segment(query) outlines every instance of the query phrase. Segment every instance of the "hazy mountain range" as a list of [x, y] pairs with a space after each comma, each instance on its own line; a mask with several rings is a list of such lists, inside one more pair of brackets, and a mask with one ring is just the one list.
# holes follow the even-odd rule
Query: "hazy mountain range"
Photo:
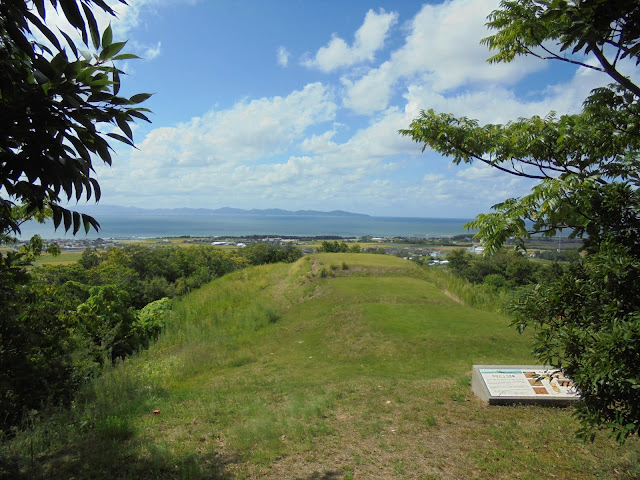
[[129, 216], [138, 215], [241, 215], [264, 216], [326, 216], [343, 217], [347, 216], [360, 217], [369, 217], [369, 215], [337, 210], [327, 212], [312, 210], [299, 210], [293, 211], [274, 208], [275, 209], [254, 209], [248, 210], [229, 207], [224, 207], [216, 209], [196, 208], [174, 208], [150, 209], [134, 207], [128, 207], [113, 205], [83, 205], [71, 207], [71, 209], [92, 215], [125, 215]]

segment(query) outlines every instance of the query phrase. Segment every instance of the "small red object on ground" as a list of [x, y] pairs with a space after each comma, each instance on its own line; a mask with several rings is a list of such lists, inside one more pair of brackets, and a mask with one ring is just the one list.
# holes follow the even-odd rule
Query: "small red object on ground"
[[153, 414], [158, 415], [160, 412], [160, 410], [155, 410], [154, 409]]

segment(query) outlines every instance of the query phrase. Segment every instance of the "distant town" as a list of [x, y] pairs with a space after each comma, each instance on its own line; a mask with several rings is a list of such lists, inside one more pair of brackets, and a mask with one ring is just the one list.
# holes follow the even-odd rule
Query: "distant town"
[[[87, 249], [102, 250], [129, 244], [137, 244], [153, 247], [161, 247], [171, 245], [208, 245], [223, 249], [235, 249], [260, 243], [284, 247], [290, 244], [301, 249], [304, 254], [314, 253], [320, 246], [323, 241], [337, 241], [352, 245], [358, 244], [362, 252], [392, 255], [426, 264], [447, 264], [446, 257], [451, 250], [463, 249], [471, 253], [480, 255], [484, 253], [484, 246], [474, 239], [472, 234], [450, 235], [432, 236], [427, 238], [368, 236], [348, 238], [337, 236], [290, 236], [282, 235], [216, 236], [193, 236], [187, 235], [156, 238], [97, 238], [45, 239], [46, 244], [57, 243], [62, 252], [81, 252]], [[551, 238], [537, 238], [528, 241], [526, 256], [548, 260], [566, 260], [568, 255], [575, 254], [582, 243], [578, 240]], [[20, 239], [12, 248], [18, 248], [28, 242]]]

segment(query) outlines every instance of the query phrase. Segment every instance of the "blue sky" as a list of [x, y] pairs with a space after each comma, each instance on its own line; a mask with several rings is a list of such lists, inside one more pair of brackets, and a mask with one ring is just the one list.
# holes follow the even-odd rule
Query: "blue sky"
[[484, 26], [487, 15], [498, 6], [498, 0], [453, 0], [445, 2], [384, 1], [238, 0], [129, 0], [129, 6], [118, 5], [119, 18], [112, 20], [116, 40], [129, 40], [127, 50], [145, 58], [120, 65], [127, 71], [122, 93], [154, 92], [146, 106], [153, 110], [152, 125], [139, 124], [134, 131], [138, 151], [117, 144], [113, 167], [96, 166], [103, 195], [100, 203], [142, 207], [268, 208], [332, 210], [339, 209], [381, 216], [450, 217], [470, 218], [505, 198], [524, 195], [532, 184], [476, 164], [459, 166], [397, 134], [397, 129], [406, 128], [422, 109], [431, 108], [494, 123], [536, 114], [576, 112], [590, 89], [609, 81], [599, 72], [524, 57], [505, 65], [488, 65], [489, 52], [478, 41], [489, 34]]

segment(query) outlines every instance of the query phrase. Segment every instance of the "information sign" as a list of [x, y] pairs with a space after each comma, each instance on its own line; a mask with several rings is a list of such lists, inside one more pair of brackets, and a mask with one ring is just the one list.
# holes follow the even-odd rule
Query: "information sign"
[[578, 392], [570, 379], [566, 377], [562, 371], [557, 369], [549, 369], [542, 366], [484, 366], [474, 366], [473, 372], [472, 385], [474, 393], [484, 400], [490, 403], [564, 403], [579, 400], [580, 396]]

